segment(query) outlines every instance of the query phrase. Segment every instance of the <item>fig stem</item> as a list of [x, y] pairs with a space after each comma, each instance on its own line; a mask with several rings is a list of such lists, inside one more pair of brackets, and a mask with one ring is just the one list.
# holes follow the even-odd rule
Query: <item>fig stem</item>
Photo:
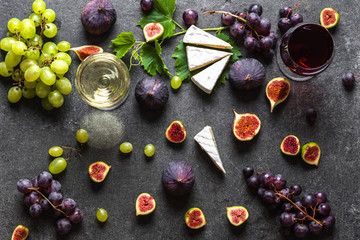
[[36, 188], [30, 187], [32, 188], [27, 188], [34, 191], [41, 195], [41, 197], [47, 201], [53, 208], [55, 210], [60, 212], [65, 215], [65, 217], [69, 218], [67, 217], [69, 217], [66, 213], [59, 209], [51, 203], [51, 201], [44, 195], [38, 190], [40, 188]]
[[360, 75], [355, 75], [357, 76], [353, 76], [356, 78], [360, 77]]

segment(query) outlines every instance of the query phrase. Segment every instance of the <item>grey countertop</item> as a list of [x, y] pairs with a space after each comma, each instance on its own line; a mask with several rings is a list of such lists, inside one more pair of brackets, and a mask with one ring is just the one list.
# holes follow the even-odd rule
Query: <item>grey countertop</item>
[[[66, 97], [62, 108], [48, 112], [42, 109], [39, 99], [22, 101], [17, 104], [10, 104], [7, 99], [7, 93], [12, 83], [9, 79], [0, 77], [0, 168], [3, 172], [0, 176], [1, 208], [0, 225], [1, 239], [9, 239], [14, 228], [20, 223], [30, 229], [29, 239], [191, 239], [282, 239], [279, 229], [279, 213], [267, 209], [256, 195], [248, 190], [242, 172], [244, 166], [251, 165], [258, 171], [269, 171], [283, 174], [290, 184], [300, 184], [306, 194], [322, 189], [327, 193], [336, 221], [335, 229], [322, 235], [319, 239], [360, 239], [359, 226], [360, 222], [359, 160], [360, 122], [359, 114], [360, 104], [359, 86], [348, 92], [341, 83], [341, 75], [349, 70], [359, 75], [359, 45], [357, 20], [359, 5], [357, 0], [339, 1], [309, 1], [310, 7], [299, 7], [299, 11], [304, 17], [305, 21], [318, 23], [321, 10], [326, 7], [332, 7], [340, 13], [340, 22], [332, 32], [336, 45], [336, 53], [332, 65], [324, 72], [307, 82], [292, 82], [290, 97], [270, 114], [270, 106], [265, 96], [265, 84], [256, 90], [245, 92], [234, 91], [228, 82], [208, 97], [191, 82], [184, 83], [178, 91], [170, 91], [170, 98], [164, 109], [159, 112], [148, 111], [141, 108], [135, 100], [134, 89], [137, 82], [147, 76], [140, 66], [131, 69], [131, 89], [127, 101], [116, 110], [105, 112], [94, 109], [82, 101], [74, 88], [72, 93]], [[16, 190], [16, 182], [21, 178], [32, 178], [49, 166], [48, 148], [57, 145], [76, 146], [75, 132], [81, 127], [90, 129], [90, 140], [81, 157], [71, 157], [65, 172], [55, 177], [61, 182], [63, 195], [74, 199], [86, 215], [83, 223], [73, 228], [66, 237], [56, 236], [54, 221], [51, 217], [31, 218], [22, 202], [22, 195]], [[115, 25], [110, 32], [96, 37], [86, 33], [81, 24], [80, 14], [87, 1], [60, 0], [56, 1], [46, 1], [47, 7], [55, 10], [58, 34], [54, 41], [68, 40], [73, 46], [92, 44], [99, 45], [109, 52], [110, 41], [123, 31], [132, 31], [139, 40], [143, 38], [141, 29], [134, 24], [141, 19], [140, 0], [113, 1], [118, 17]], [[186, 160], [193, 168], [196, 175], [196, 182], [190, 195], [177, 199], [167, 195], [161, 186], [161, 172], [168, 162]], [[298, 157], [286, 158], [280, 151], [279, 146], [283, 138], [290, 134], [297, 135], [302, 143], [313, 141], [321, 145], [322, 155], [318, 167], [309, 166]], [[174, 17], [178, 22], [183, 23], [181, 15], [185, 9], [192, 8], [200, 12], [211, 10], [242, 10], [250, 5], [253, 1], [213, 0], [177, 0]], [[249, 142], [238, 142], [232, 135], [233, 108], [238, 112], [249, 112], [257, 114], [263, 123], [258, 137]], [[223, 176], [192, 138], [207, 124], [213, 128], [222, 159], [227, 173]], [[32, 1], [9, 1], [1, 0], [0, 33], [3, 38], [7, 32], [6, 23], [12, 16], [21, 19], [30, 16]], [[135, 200], [141, 192], [148, 192], [156, 198], [157, 208], [153, 214], [143, 218], [135, 216]], [[168, 143], [164, 135], [166, 129], [173, 120], [182, 120], [187, 129], [188, 136], [184, 143], [177, 145]], [[208, 223], [202, 230], [194, 231], [187, 228], [184, 223], [184, 214], [190, 207], [202, 208]], [[87, 172], [88, 165], [96, 161], [104, 161], [112, 165], [109, 175], [103, 184], [92, 184]], [[232, 227], [226, 217], [226, 206], [244, 205], [250, 213], [248, 221], [238, 228]], [[277, 30], [278, 11], [284, 4], [294, 6], [298, 1], [260, 1], [264, 9], [263, 15], [272, 21], [272, 30]], [[178, 42], [183, 37], [179, 36], [165, 41], [163, 48], [163, 56], [171, 72], [175, 74], [174, 61], [171, 56]], [[265, 63], [267, 73], [266, 82], [281, 75], [275, 61], [266, 64], [261, 57], [247, 52], [240, 42], [240, 47], [244, 57], [254, 57]], [[200, 14], [198, 24], [200, 28], [221, 26], [220, 15], [208, 15]], [[313, 106], [319, 114], [315, 125], [308, 125], [303, 112]], [[128, 157], [119, 153], [118, 145], [122, 141], [130, 141], [135, 148]], [[98, 207], [107, 209], [110, 219], [104, 224], [99, 224], [95, 216]], [[143, 149], [148, 142], [156, 146], [156, 155], [150, 159], [144, 158]], [[73, 62], [67, 75], [73, 83], [79, 60], [72, 52]], [[170, 80], [166, 77], [160, 77], [166, 81], [170, 89]], [[128, 64], [130, 55], [126, 55], [123, 60]], [[1, 60], [6, 55], [1, 51]]]

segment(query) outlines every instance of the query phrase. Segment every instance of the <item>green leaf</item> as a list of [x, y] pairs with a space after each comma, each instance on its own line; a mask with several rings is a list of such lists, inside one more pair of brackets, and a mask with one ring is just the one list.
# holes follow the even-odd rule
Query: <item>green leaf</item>
[[108, 47], [115, 49], [112, 51], [116, 52], [116, 56], [119, 58], [121, 58], [132, 48], [136, 41], [132, 32], [131, 31], [129, 32], [123, 32], [118, 35], [116, 39], [112, 40], [112, 45]]
[[175, 25], [172, 18], [173, 18], [173, 14], [175, 10], [175, 4], [176, 0], [154, 0], [154, 9], [148, 14], [143, 17], [136, 25], [140, 25], [143, 29], [146, 24], [155, 22], [158, 23], [162, 24], [164, 28], [164, 32], [162, 38], [165, 39], [171, 37], [173, 34], [175, 29]]
[[165, 64], [164, 64], [163, 60], [161, 56], [161, 47], [158, 41], [156, 40], [153, 47], [151, 44], [147, 43], [143, 45], [140, 53], [141, 59], [141, 64], [147, 72], [149, 74], [153, 76], [155, 76], [158, 72], [161, 76], [161, 74], [165, 74], [169, 75], [169, 71]]

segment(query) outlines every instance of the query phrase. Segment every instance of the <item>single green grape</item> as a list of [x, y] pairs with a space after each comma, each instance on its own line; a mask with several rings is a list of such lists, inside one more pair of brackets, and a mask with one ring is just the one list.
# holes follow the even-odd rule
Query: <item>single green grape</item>
[[38, 58], [38, 64], [43, 64], [45, 60], [46, 58], [46, 60], [50, 60], [51, 59], [51, 55], [47, 53], [42, 53], [40, 56], [39, 60]]
[[37, 65], [35, 60], [28, 59], [24, 59], [20, 64], [20, 67], [21, 71], [25, 72], [28, 68], [34, 65]]
[[40, 78], [43, 83], [49, 86], [53, 85], [56, 81], [56, 76], [54, 72], [48, 67], [43, 67], [40, 74]]
[[62, 41], [58, 43], [57, 46], [59, 50], [59, 51], [63, 52], [67, 52], [71, 47], [71, 44], [69, 42], [65, 41]]
[[41, 21], [42, 21], [41, 16], [40, 14], [32, 13], [29, 17], [29, 19], [33, 21], [35, 25], [35, 27], [38, 27], [40, 25]]
[[61, 107], [63, 105], [64, 101], [63, 95], [57, 90], [54, 90], [50, 92], [48, 96], [49, 103], [54, 107], [57, 108]]
[[35, 65], [30, 66], [25, 72], [24, 76], [25, 80], [29, 82], [33, 82], [37, 80], [39, 78], [42, 71], [39, 66], [35, 64]]
[[63, 94], [66, 95], [70, 94], [72, 90], [72, 85], [70, 81], [68, 81], [70, 80], [64, 77], [61, 77], [61, 78], [57, 80], [55, 84], [57, 89]]
[[50, 173], [54, 174], [58, 174], [62, 172], [66, 169], [67, 165], [67, 164], [66, 160], [62, 157], [56, 157], [49, 165], [49, 169]]
[[41, 100], [41, 104], [44, 109], [48, 111], [52, 110], [53, 109], [55, 108], [49, 103], [48, 98], [42, 98]]
[[8, 22], [7, 26], [9, 31], [12, 33], [16, 33], [16, 30], [18, 33], [20, 29], [20, 25], [21, 21], [19, 19], [15, 18], [11, 18]]
[[40, 14], [44, 12], [46, 8], [46, 3], [42, 0], [37, 0], [33, 2], [32, 7], [33, 11], [38, 14]]
[[29, 82], [25, 80], [24, 82], [24, 86], [28, 89], [35, 89], [37, 84], [37, 81]]
[[17, 66], [21, 61], [22, 57], [23, 56], [17, 55], [12, 51], [9, 51], [6, 55], [5, 58], [5, 62], [8, 67], [13, 67]]
[[79, 143], [86, 143], [88, 140], [88, 134], [86, 130], [84, 129], [79, 129], [76, 134], [76, 138]]
[[72, 59], [70, 55], [64, 52], [58, 52], [55, 56], [56, 59], [59, 60], [64, 60], [68, 65], [69, 66], [71, 65], [72, 61]]
[[20, 26], [20, 32], [21, 36], [25, 39], [30, 39], [34, 37], [36, 33], [36, 29], [35, 24], [32, 20], [28, 19], [25, 19], [21, 21]]
[[12, 76], [14, 70], [13, 67], [8, 67], [5, 62], [0, 62], [0, 75], [4, 77], [8, 77]]
[[180, 77], [178, 76], [174, 76], [171, 81], [171, 87], [174, 89], [176, 89], [180, 88], [180, 87], [182, 83], [182, 81]]
[[[13, 69], [12, 76], [13, 81], [18, 82], [20, 81], [23, 75], [23, 72], [19, 69], [15, 69], [14, 71]], [[1, 66], [1, 62], [0, 64]], [[1, 73], [1, 69], [0, 71]]]
[[132, 144], [129, 142], [125, 142], [121, 144], [119, 148], [122, 153], [128, 153], [132, 152], [133, 148]]
[[35, 88], [36, 94], [39, 98], [46, 98], [46, 100], [51, 90], [51, 87], [45, 84], [41, 81], [39, 81], [36, 86]]
[[28, 39], [28, 43], [32, 45], [33, 46], [37, 46], [41, 47], [43, 45], [43, 41], [40, 37], [39, 35], [35, 34], [35, 36], [29, 40]]
[[31, 59], [37, 61], [39, 59], [40, 55], [40, 51], [37, 49], [28, 49], [26, 53], [25, 52], [25, 56], [27, 59]]
[[108, 214], [106, 210], [101, 208], [98, 208], [97, 214], [96, 214], [98, 221], [103, 222], [107, 221], [108, 217]]
[[20, 100], [22, 96], [22, 92], [21, 88], [17, 86], [14, 86], [10, 88], [8, 92], [8, 98], [9, 102], [13, 103], [17, 103], [19, 100], [20, 102]]
[[56, 36], [57, 32], [57, 28], [55, 24], [51, 23], [48, 23], [45, 25], [45, 29], [43, 33], [47, 38], [52, 38]]
[[54, 55], [58, 53], [58, 48], [56, 44], [52, 42], [46, 42], [43, 46], [42, 51], [43, 53], [54, 54]]
[[58, 146], [53, 146], [55, 147], [51, 147], [49, 150], [49, 155], [53, 157], [59, 157], [63, 154], [63, 150], [62, 148]]
[[27, 51], [27, 47], [26, 44], [21, 41], [16, 41], [16, 42], [12, 44], [12, 50], [15, 54], [20, 55], [25, 55], [26, 51]]
[[1, 40], [0, 45], [1, 50], [7, 51], [7, 52], [11, 50], [12, 50], [12, 46], [16, 41], [17, 40], [11, 37], [6, 37]]
[[69, 70], [69, 66], [67, 64], [64, 60], [54, 60], [51, 64], [51, 70], [56, 73], [59, 74], [64, 74]]
[[152, 157], [155, 153], [155, 148], [153, 144], [147, 144], [144, 149], [144, 152], [147, 157]]
[[35, 97], [36, 95], [35, 89], [29, 89], [25, 87], [23, 88], [22, 89], [22, 96], [27, 99], [31, 99]]
[[54, 22], [54, 21], [56, 17], [56, 13], [51, 9], [47, 9], [43, 12], [42, 17], [42, 19], [45, 20], [46, 23], [50, 23]]

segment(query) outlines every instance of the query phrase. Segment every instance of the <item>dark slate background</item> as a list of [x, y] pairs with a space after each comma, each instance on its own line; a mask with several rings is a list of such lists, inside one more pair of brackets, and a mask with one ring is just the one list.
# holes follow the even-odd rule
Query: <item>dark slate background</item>
[[[9, 79], [0, 78], [0, 168], [2, 172], [0, 176], [0, 225], [1, 239], [9, 239], [14, 228], [21, 223], [30, 229], [29, 239], [188, 239], [283, 239], [279, 232], [279, 212], [270, 211], [248, 190], [241, 171], [244, 166], [251, 165], [258, 171], [268, 171], [285, 174], [289, 184], [300, 184], [307, 194], [321, 189], [327, 193], [337, 222], [334, 230], [322, 235], [321, 239], [359, 239], [360, 210], [359, 171], [358, 159], [360, 136], [359, 100], [358, 85], [351, 92], [343, 88], [341, 75], [349, 70], [359, 74], [359, 47], [357, 19], [359, 4], [356, 0], [332, 1], [312, 1], [309, 8], [299, 7], [299, 11], [304, 17], [305, 21], [318, 23], [321, 10], [326, 7], [332, 7], [340, 13], [340, 24], [332, 31], [336, 44], [334, 63], [323, 73], [307, 82], [292, 82], [291, 96], [272, 113], [264, 91], [266, 83], [258, 89], [247, 92], [233, 91], [228, 83], [222, 86], [214, 93], [208, 96], [191, 83], [184, 83], [178, 91], [170, 91], [170, 98], [165, 108], [159, 113], [147, 111], [139, 107], [134, 97], [134, 89], [137, 82], [147, 76], [141, 67], [134, 67], [131, 71], [131, 86], [129, 98], [120, 108], [110, 112], [104, 112], [93, 109], [81, 100], [75, 89], [65, 99], [65, 104], [60, 109], [49, 112], [42, 110], [39, 99], [22, 101], [17, 104], [10, 104], [7, 99], [7, 93], [12, 84]], [[42, 171], [47, 169], [50, 162], [47, 152], [51, 146], [59, 145], [76, 146], [75, 133], [83, 121], [91, 113], [105, 120], [94, 122], [106, 130], [115, 120], [126, 127], [124, 138], [108, 142], [109, 149], [96, 149], [96, 142], [85, 149], [82, 158], [76, 156], [71, 159], [65, 172], [54, 178], [61, 180], [63, 195], [75, 199], [85, 216], [83, 223], [73, 228], [68, 236], [60, 237], [55, 234], [54, 221], [51, 217], [31, 218], [22, 203], [22, 195], [16, 191], [16, 181], [21, 178], [32, 178]], [[112, 1], [118, 14], [117, 22], [110, 32], [98, 37], [85, 33], [80, 21], [80, 14], [87, 1], [60, 0], [56, 1], [46, 1], [47, 7], [55, 10], [57, 14], [56, 24], [59, 29], [55, 42], [66, 40], [74, 46], [90, 44], [98, 45], [109, 51], [110, 41], [123, 31], [133, 31], [138, 40], [143, 40], [142, 30], [134, 25], [141, 17], [140, 0], [122, 1]], [[189, 196], [178, 199], [166, 196], [161, 184], [161, 172], [168, 162], [185, 160], [192, 166], [196, 174], [196, 181], [193, 191]], [[287, 158], [281, 154], [279, 146], [283, 138], [290, 134], [296, 134], [302, 143], [313, 141], [321, 145], [322, 155], [318, 167], [308, 166], [299, 157]], [[257, 114], [262, 121], [262, 128], [258, 136], [250, 142], [238, 142], [232, 135], [233, 108], [240, 112], [251, 112]], [[248, 7], [253, 1], [235, 1], [177, 0], [174, 18], [182, 25], [182, 12], [189, 7], [201, 12], [211, 10], [242, 10]], [[206, 125], [212, 126], [227, 174], [223, 175], [194, 141], [193, 137]], [[12, 16], [21, 19], [30, 16], [32, 1], [9, 1], [1, 0], [0, 33], [3, 38], [7, 32], [6, 23]], [[173, 120], [182, 120], [187, 127], [188, 135], [186, 142], [178, 145], [171, 144], [163, 137], [166, 129]], [[134, 204], [137, 197], [143, 191], [153, 195], [157, 203], [156, 211], [148, 217], [136, 217]], [[105, 161], [113, 166], [104, 184], [92, 184], [87, 172], [88, 165], [96, 161]], [[196, 231], [188, 229], [184, 223], [184, 214], [190, 207], [202, 208], [208, 223], [203, 229]], [[250, 217], [245, 224], [237, 228], [231, 226], [226, 217], [226, 206], [241, 205], [249, 209]], [[264, 15], [272, 21], [272, 30], [277, 30], [278, 10], [284, 5], [294, 6], [298, 1], [263, 1]], [[164, 59], [171, 72], [175, 73], [172, 54], [181, 36], [166, 40], [163, 47]], [[200, 15], [197, 25], [202, 28], [221, 26], [220, 15]], [[266, 82], [282, 75], [274, 61], [265, 65], [267, 72]], [[310, 125], [305, 121], [304, 110], [313, 106], [318, 112], [318, 119], [314, 125]], [[135, 150], [128, 156], [119, 154], [118, 143], [123, 140], [132, 142]], [[98, 206], [104, 208], [109, 212], [109, 220], [104, 224], [100, 224], [95, 217]], [[156, 145], [156, 155], [151, 159], [144, 158], [143, 149], [148, 142]], [[72, 52], [73, 62], [67, 75], [73, 83], [79, 60]], [[263, 61], [260, 56], [247, 53], [240, 44], [243, 54]], [[90, 139], [97, 140], [100, 135], [90, 135]], [[128, 64], [129, 60], [128, 54], [123, 60]], [[168, 77], [162, 77], [170, 86]], [[1, 60], [6, 56], [2, 51]]]

